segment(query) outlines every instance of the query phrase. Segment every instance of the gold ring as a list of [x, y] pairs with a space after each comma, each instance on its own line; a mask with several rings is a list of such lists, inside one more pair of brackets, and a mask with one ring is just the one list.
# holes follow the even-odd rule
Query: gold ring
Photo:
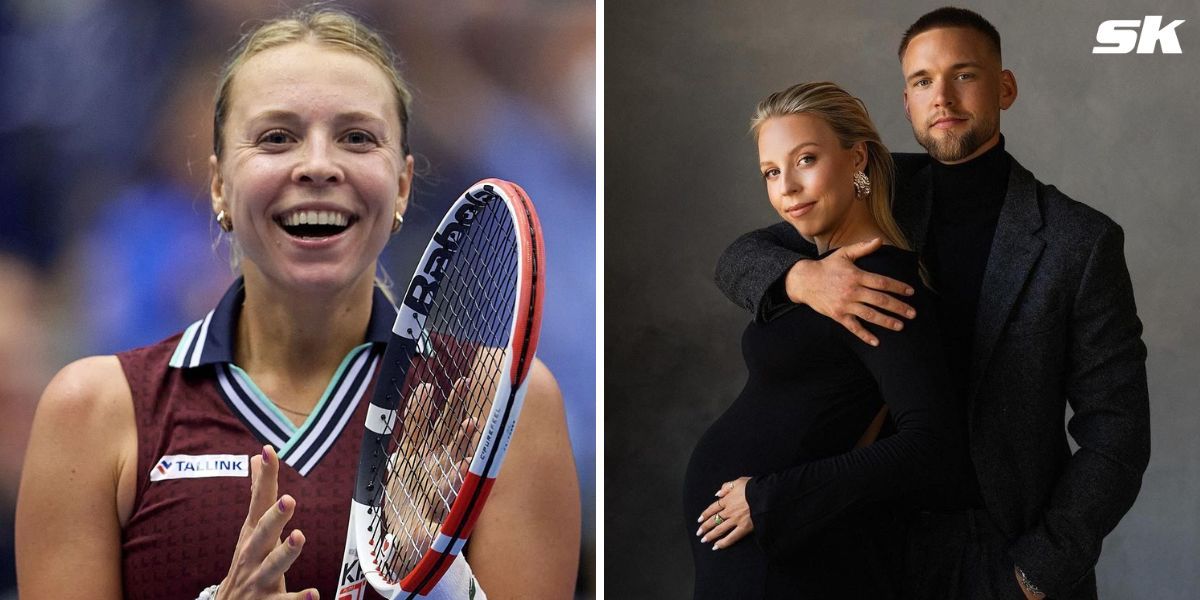
[[722, 517], [718, 514], [719, 515], [715, 515], [715, 525], [719, 526], [723, 521]]

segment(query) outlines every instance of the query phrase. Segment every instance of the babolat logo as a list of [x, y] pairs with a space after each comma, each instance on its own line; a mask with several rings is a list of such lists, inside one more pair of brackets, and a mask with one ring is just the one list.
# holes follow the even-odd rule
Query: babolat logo
[[150, 475], [150, 481], [156, 481], [174, 479], [218, 477], [245, 477], [249, 475], [248, 462], [248, 455], [167, 455], [163, 456], [151, 470]]
[[1095, 39], [1100, 45], [1093, 47], [1092, 54], [1127, 54], [1136, 49], [1137, 54], [1153, 54], [1158, 46], [1163, 54], [1183, 54], [1175, 29], [1186, 20], [1175, 20], [1165, 27], [1162, 26], [1163, 16], [1152, 15], [1140, 20], [1108, 20], [1099, 25]]
[[463, 236], [465, 235], [480, 211], [498, 197], [491, 185], [484, 185], [479, 189], [467, 191], [462, 198], [463, 202], [453, 214], [453, 219], [443, 223], [442, 227], [434, 234], [432, 242], [436, 244], [422, 267], [422, 271], [413, 277], [403, 302], [408, 307], [422, 315], [428, 316], [439, 286]]

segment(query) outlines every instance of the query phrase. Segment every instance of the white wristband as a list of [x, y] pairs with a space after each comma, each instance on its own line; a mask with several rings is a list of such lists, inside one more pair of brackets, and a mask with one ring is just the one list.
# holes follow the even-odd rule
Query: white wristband
[[463, 556], [459, 554], [427, 598], [429, 600], [487, 600], [487, 596], [476, 580], [471, 568]]
[[213, 585], [206, 588], [200, 593], [196, 600], [215, 600], [217, 596], [217, 592], [219, 587], [219, 583], [218, 585]]

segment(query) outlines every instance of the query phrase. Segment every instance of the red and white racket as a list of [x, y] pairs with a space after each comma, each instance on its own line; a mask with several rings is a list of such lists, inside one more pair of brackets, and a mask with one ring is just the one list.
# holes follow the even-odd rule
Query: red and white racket
[[364, 581], [388, 599], [478, 598], [470, 572], [460, 554], [485, 503], [500, 468], [520, 412], [537, 343], [544, 290], [544, 247], [538, 220], [527, 194], [516, 184], [488, 178], [472, 186], [450, 208], [432, 238], [403, 297], [382, 364], [367, 416], [337, 599], [362, 598]]

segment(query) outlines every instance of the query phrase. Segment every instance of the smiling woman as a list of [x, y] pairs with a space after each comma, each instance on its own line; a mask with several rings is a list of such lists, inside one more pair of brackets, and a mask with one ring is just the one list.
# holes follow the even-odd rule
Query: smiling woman
[[760, 101], [752, 125], [758, 144], [760, 168], [771, 203], [782, 218], [833, 260], [835, 251], [878, 238], [889, 244], [857, 262], [917, 289], [910, 301], [923, 317], [898, 331], [873, 330], [883, 342], [872, 348], [806, 305], [785, 303], [747, 326], [741, 343], [749, 377], [740, 395], [701, 437], [689, 460], [684, 486], [685, 523], [692, 536], [696, 598], [896, 598], [901, 593], [895, 575], [902, 563], [897, 544], [903, 535], [900, 513], [906, 494], [938, 484], [961, 442], [955, 435], [944, 361], [930, 291], [921, 284], [919, 263], [891, 215], [892, 160], [860, 101], [833, 83], [800, 83]]
[[[312, 293], [344, 286], [360, 276], [373, 281], [375, 262], [407, 205], [413, 173], [412, 156], [404, 151], [400, 106], [406, 101], [384, 71], [362, 56], [303, 39], [297, 42], [266, 48], [244, 61], [222, 90], [228, 98], [214, 128], [225, 139], [211, 159], [213, 211], [226, 214], [243, 260], [242, 271], [248, 281], [271, 280], [277, 284]], [[345, 226], [330, 225], [331, 215]]]
[[[22, 598], [56, 598], [77, 595], [82, 581], [93, 598], [332, 598], [338, 580], [368, 395], [397, 312], [374, 282], [379, 254], [402, 220], [411, 188], [414, 167], [406, 140], [409, 95], [381, 38], [354, 18], [333, 10], [317, 10], [266, 23], [244, 39], [224, 72], [216, 103], [210, 192], [214, 216], [239, 253], [241, 277], [206, 317], [160, 343], [119, 354], [82, 359], [64, 368], [43, 394], [32, 431], [16, 520]], [[465, 555], [477, 580], [469, 586], [499, 597], [562, 598], [573, 589], [579, 543], [579, 495], [558, 385], [543, 364], [533, 363], [523, 418]], [[46, 477], [65, 463], [74, 466], [60, 477]], [[539, 547], [536, 560], [523, 552]]]

